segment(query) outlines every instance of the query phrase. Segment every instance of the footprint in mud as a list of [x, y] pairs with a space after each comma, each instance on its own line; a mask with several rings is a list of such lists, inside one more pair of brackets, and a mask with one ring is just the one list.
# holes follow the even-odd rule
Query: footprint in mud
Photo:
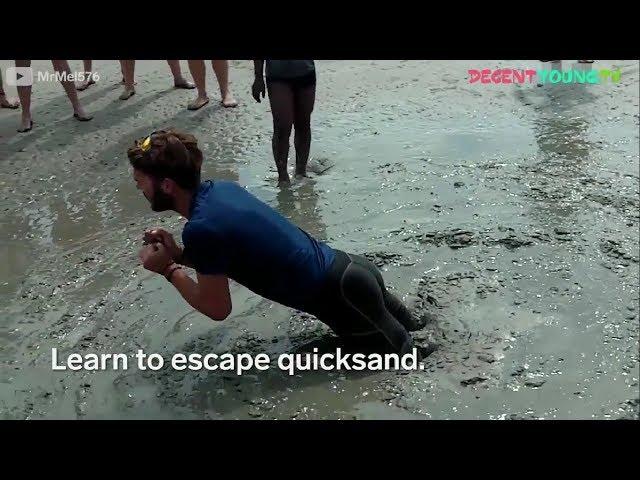
[[308, 171], [316, 175], [322, 175], [335, 166], [335, 162], [327, 157], [314, 157], [309, 160], [307, 167]]

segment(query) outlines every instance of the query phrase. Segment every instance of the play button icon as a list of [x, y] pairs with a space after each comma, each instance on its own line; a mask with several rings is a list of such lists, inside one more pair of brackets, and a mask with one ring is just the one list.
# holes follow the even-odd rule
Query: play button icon
[[25, 86], [29, 86], [33, 84], [33, 72], [32, 68], [28, 67], [11, 67], [6, 69], [7, 80], [7, 84], [11, 86], [16, 86], [20, 87]]

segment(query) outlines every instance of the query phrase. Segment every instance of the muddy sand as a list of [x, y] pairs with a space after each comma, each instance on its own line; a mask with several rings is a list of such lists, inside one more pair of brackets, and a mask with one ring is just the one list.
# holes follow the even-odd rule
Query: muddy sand
[[[318, 61], [317, 101], [313, 119], [312, 161], [318, 174], [283, 191], [278, 188], [270, 149], [271, 120], [267, 103], [256, 104], [251, 97], [252, 67], [249, 62], [232, 62], [231, 85], [240, 105], [235, 109], [221, 108], [213, 71], [207, 71], [212, 104], [194, 113], [185, 109], [194, 91], [174, 90], [165, 61], [137, 62], [137, 96], [120, 102], [119, 68], [116, 61], [95, 61], [101, 81], [79, 95], [94, 121], [77, 123], [59, 83], [36, 83], [33, 96], [34, 131], [18, 135], [19, 111], [0, 110], [0, 252], [0, 419], [146, 419], [150, 418], [221, 419], [599, 419], [638, 418], [639, 256], [639, 66], [637, 61], [598, 61], [593, 68], [621, 68], [621, 81], [616, 84], [557, 86], [468, 84], [468, 68], [537, 68], [537, 62], [485, 61]], [[407, 301], [418, 314], [429, 313], [433, 319], [415, 338], [436, 343], [439, 349], [426, 358], [424, 372], [305, 372], [291, 377], [276, 368], [240, 376], [227, 372], [138, 371], [51, 371], [51, 349], [68, 354], [157, 352], [167, 357], [175, 353], [265, 352], [271, 356], [317, 346], [331, 348], [329, 331], [313, 318], [268, 302], [233, 284], [234, 311], [226, 321], [217, 323], [192, 310], [163, 278], [142, 270], [136, 263], [143, 230], [158, 225], [179, 234], [184, 220], [173, 214], [153, 214], [131, 179], [125, 150], [133, 140], [166, 125], [194, 132], [206, 154], [203, 177], [236, 180], [314, 235], [341, 249], [366, 254], [382, 268], [389, 288]], [[38, 60], [33, 66], [50, 69], [50, 63]]]

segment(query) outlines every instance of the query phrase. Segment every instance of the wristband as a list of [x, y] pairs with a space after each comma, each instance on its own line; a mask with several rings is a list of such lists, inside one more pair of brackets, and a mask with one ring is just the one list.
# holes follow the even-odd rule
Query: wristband
[[167, 280], [170, 283], [172, 283], [171, 279], [174, 272], [179, 269], [182, 269], [182, 266], [174, 263], [165, 269], [165, 273], [164, 275]]

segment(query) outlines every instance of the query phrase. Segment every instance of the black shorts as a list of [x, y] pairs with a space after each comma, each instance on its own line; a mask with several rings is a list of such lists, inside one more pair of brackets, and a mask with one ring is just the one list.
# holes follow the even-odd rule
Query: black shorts
[[376, 343], [396, 352], [406, 352], [412, 345], [411, 335], [391, 312], [398, 309], [392, 304], [398, 300], [387, 292], [380, 272], [376, 266], [364, 257], [336, 250], [336, 257], [328, 273], [325, 281], [311, 307], [308, 311], [328, 326], [340, 337], [355, 345]]
[[266, 82], [268, 86], [275, 83], [288, 85], [291, 89], [295, 90], [299, 90], [307, 88], [316, 84], [316, 75], [315, 71], [301, 77], [287, 78], [281, 78], [267, 77]]

